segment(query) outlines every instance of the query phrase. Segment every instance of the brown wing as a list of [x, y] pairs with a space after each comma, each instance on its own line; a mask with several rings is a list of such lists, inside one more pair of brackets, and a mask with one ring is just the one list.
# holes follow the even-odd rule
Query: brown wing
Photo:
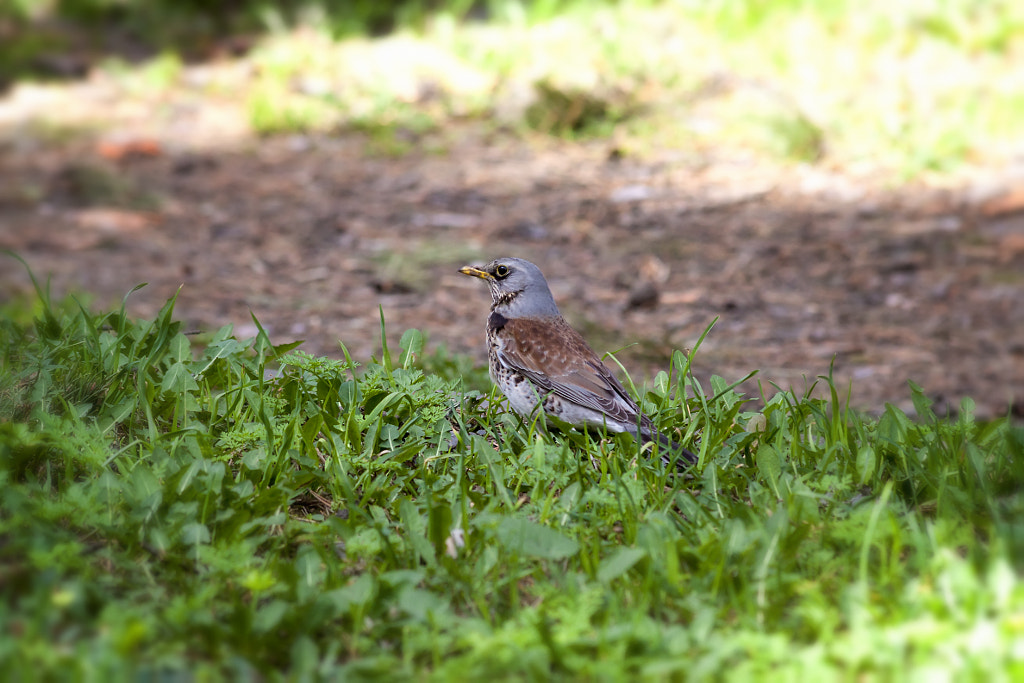
[[503, 361], [523, 374], [544, 393], [552, 393], [572, 402], [606, 414], [609, 418], [625, 425], [637, 425], [638, 419], [644, 428], [651, 427], [650, 419], [640, 413], [639, 407], [581, 336], [561, 318], [541, 320], [519, 318], [505, 320], [501, 334], [504, 343], [499, 353]]

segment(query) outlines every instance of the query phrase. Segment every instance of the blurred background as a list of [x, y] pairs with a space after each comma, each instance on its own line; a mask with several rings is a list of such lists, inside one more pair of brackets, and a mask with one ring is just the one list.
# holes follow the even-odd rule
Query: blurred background
[[[992, 0], [731, 1], [433, 0], [231, 0], [5, 0], [0, 6], [0, 246], [23, 257], [58, 298], [69, 293], [98, 307], [116, 306], [135, 285], [149, 283], [127, 299], [130, 313], [149, 318], [181, 287], [175, 314], [201, 335], [233, 322], [239, 337], [254, 335], [253, 314], [278, 343], [302, 338], [309, 353], [338, 356], [340, 340], [358, 360], [379, 352], [379, 306], [393, 335], [415, 326], [427, 334], [434, 361], [462, 353], [482, 364], [487, 292], [455, 269], [505, 255], [523, 256], [541, 265], [567, 318], [601, 351], [614, 351], [638, 382], [667, 367], [673, 349], [688, 349], [718, 319], [694, 360], [695, 374], [734, 381], [761, 370], [744, 388], [752, 396], [794, 386], [799, 392], [831, 368], [855, 406], [876, 412], [888, 401], [911, 413], [908, 379], [922, 386], [941, 411], [960, 411], [970, 396], [981, 418], [1023, 413], [1024, 381], [1024, 3]], [[32, 313], [32, 281], [16, 259], [1, 257], [0, 304], [10, 317]]]

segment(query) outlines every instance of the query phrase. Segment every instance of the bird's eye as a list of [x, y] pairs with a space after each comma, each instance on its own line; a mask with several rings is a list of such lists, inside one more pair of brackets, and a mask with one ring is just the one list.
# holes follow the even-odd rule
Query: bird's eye
[[508, 276], [511, 270], [504, 264], [496, 266], [495, 271], [495, 276], [499, 278], [503, 278]]

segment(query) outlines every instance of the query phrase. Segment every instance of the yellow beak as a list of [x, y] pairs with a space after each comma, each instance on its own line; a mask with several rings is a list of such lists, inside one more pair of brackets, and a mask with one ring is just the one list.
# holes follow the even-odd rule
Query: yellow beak
[[468, 275], [487, 280], [494, 280], [493, 276], [489, 273], [474, 266], [465, 266], [459, 269], [460, 274]]

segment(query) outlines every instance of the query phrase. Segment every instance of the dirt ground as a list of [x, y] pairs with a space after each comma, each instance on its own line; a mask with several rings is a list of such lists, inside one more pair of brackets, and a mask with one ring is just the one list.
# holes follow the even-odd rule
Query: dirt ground
[[[129, 298], [130, 313], [149, 318], [181, 286], [176, 313], [193, 330], [212, 330], [233, 322], [240, 337], [252, 335], [251, 310], [278, 343], [303, 338], [307, 352], [339, 356], [339, 339], [358, 360], [379, 353], [379, 305], [395, 341], [408, 326], [421, 329], [436, 344], [484, 360], [483, 327], [489, 300], [479, 282], [456, 274], [458, 267], [504, 255], [522, 256], [540, 264], [565, 315], [600, 352], [625, 348], [619, 358], [640, 379], [667, 368], [672, 348], [689, 349], [715, 317], [719, 320], [696, 356], [695, 373], [704, 380], [714, 373], [734, 382], [756, 368], [764, 391], [774, 393], [770, 383], [800, 391], [833, 362], [841, 390], [852, 382], [853, 405], [878, 413], [887, 401], [910, 410], [908, 379], [920, 384], [943, 412], [970, 395], [981, 418], [1024, 413], [1024, 202], [1014, 195], [979, 202], [960, 191], [880, 190], [819, 168], [773, 166], [739, 156], [682, 156], [640, 161], [619, 155], [610, 142], [530, 141], [468, 125], [429, 139], [410, 134], [406, 155], [377, 155], [363, 135], [286, 136], [204, 148], [176, 141], [174, 128], [161, 139], [121, 137], [116, 141], [33, 140], [7, 130], [0, 148], [0, 244], [25, 258], [39, 277], [51, 276], [54, 293], [89, 292], [96, 306], [115, 306], [134, 285], [149, 283]], [[30, 292], [29, 278], [16, 260], [0, 265], [0, 299]]]

